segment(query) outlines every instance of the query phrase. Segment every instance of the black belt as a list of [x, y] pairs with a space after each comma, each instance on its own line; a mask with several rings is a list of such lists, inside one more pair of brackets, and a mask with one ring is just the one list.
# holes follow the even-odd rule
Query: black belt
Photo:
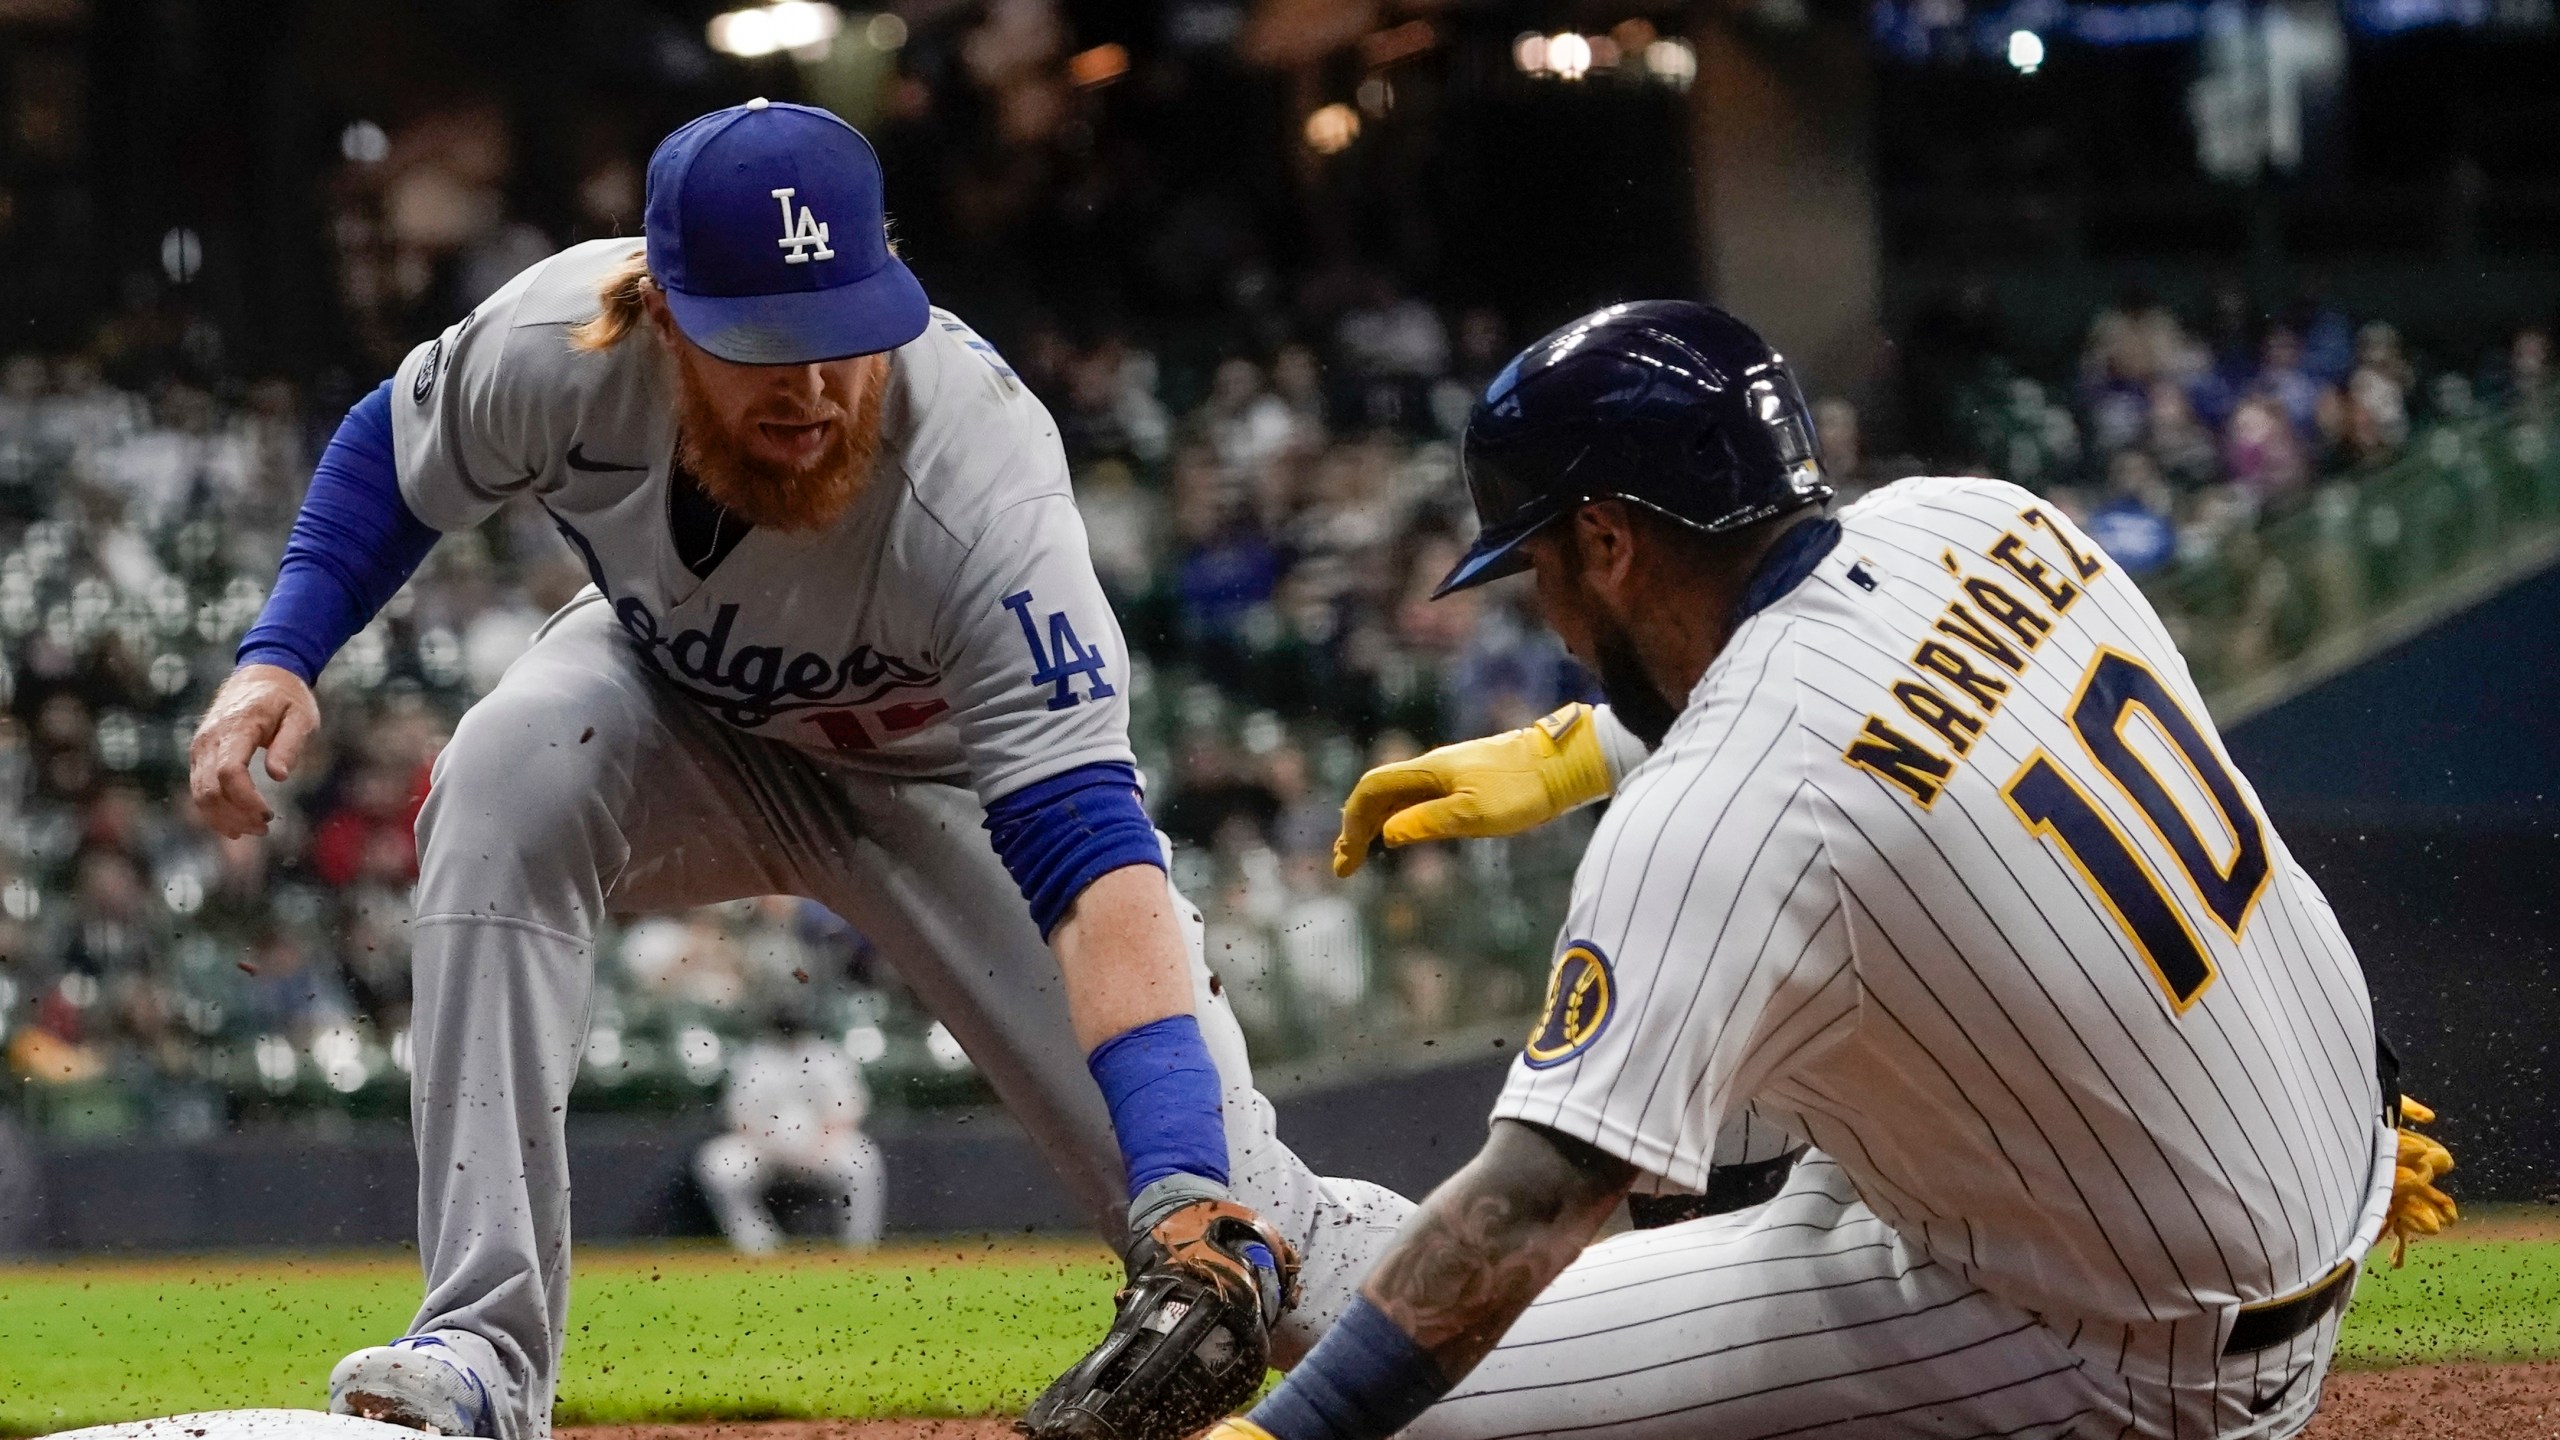
[[2294, 1294], [2242, 1307], [2221, 1353], [2226, 1357], [2255, 1353], [2288, 1342], [2324, 1319], [2350, 1293], [2357, 1270], [2353, 1261], [2342, 1262], [2317, 1284]]

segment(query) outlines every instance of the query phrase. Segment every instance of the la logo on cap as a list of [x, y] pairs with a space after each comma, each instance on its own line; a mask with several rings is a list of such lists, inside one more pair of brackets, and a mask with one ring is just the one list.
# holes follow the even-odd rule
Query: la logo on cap
[[920, 284], [888, 247], [882, 171], [872, 146], [841, 118], [821, 108], [757, 99], [698, 117], [663, 140], [649, 160], [644, 222], [647, 262], [683, 336], [718, 359], [748, 365], [799, 365], [883, 352], [914, 342], [926, 329], [931, 311]]
[[769, 192], [780, 204], [783, 231], [778, 243], [786, 252], [784, 262], [788, 264], [807, 264], [811, 259], [825, 260], [834, 258], [836, 253], [829, 245], [830, 226], [815, 217], [813, 211], [805, 205], [798, 208], [795, 219], [793, 200], [797, 193], [796, 187], [781, 187]]

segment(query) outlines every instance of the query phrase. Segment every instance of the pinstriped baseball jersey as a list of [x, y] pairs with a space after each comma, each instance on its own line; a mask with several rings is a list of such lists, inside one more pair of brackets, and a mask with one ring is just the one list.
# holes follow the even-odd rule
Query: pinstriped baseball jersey
[[2206, 1316], [2305, 1286], [2370, 1244], [2386, 1194], [2369, 998], [2356, 960], [2318, 889], [2294, 861], [2225, 751], [2175, 647], [2144, 597], [2072, 523], [2025, 491], [1995, 481], [1926, 478], [1896, 483], [1841, 513], [1841, 540], [1803, 582], [1742, 623], [1659, 748], [1625, 778], [1578, 871], [1544, 1017], [1493, 1112], [1578, 1136], [1684, 1188], [1702, 1189], [1721, 1119], [1746, 1102], [1779, 1116], [1842, 1165], [1869, 1206], [1932, 1258], [2036, 1313], [2134, 1325]]

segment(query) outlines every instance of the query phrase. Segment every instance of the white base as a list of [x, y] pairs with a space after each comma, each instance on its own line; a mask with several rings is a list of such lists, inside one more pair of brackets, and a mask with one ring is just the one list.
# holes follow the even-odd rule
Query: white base
[[375, 1421], [312, 1410], [286, 1409], [248, 1409], [203, 1412], [62, 1431], [43, 1440], [419, 1440], [420, 1431]]

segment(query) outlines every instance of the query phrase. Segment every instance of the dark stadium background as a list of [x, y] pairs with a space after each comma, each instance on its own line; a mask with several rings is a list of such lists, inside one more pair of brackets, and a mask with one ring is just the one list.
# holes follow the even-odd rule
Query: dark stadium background
[[[2560, 31], [2551, 0], [1922, 0], [1568, 4], [998, 0], [797, 7], [828, 39], [760, 57], [724, 6], [615, 0], [348, 5], [311, 0], [0, 0], [0, 1054], [0, 1250], [390, 1239], [407, 1235], [403, 834], [424, 759], [525, 629], [577, 579], [538, 517], [506, 517], [448, 544], [323, 688], [333, 745], [290, 791], [283, 841], [265, 853], [216, 846], [172, 798], [184, 738], [262, 594], [310, 461], [346, 405], [513, 271], [567, 242], [638, 231], [639, 165], [675, 123], [758, 92], [834, 105], [879, 143], [898, 240], [930, 292], [989, 336], [1058, 414], [1107, 580], [1145, 662], [1137, 734], [1161, 821], [1179, 838], [1291, 1136], [1318, 1162], [1419, 1186], [1463, 1155], [1535, 993], [1578, 830], [1401, 858], [1350, 889], [1321, 874], [1332, 806], [1364, 763], [1536, 714], [1585, 685], [1510, 594], [1433, 610], [1413, 593], [1463, 537], [1448, 443], [1470, 395], [1515, 346], [1593, 304], [1651, 294], [1713, 297], [1764, 327], [1806, 372], [1834, 476], [1852, 491], [1923, 469], [2005, 474], [2084, 517], [2169, 614], [2245, 768], [2356, 939], [2413, 1092], [2440, 1106], [2465, 1197], [2541, 1198], [2560, 1185], [2560, 1129], [2549, 1117], [2560, 824], [2560, 385], [2549, 356], [2560, 277]], [[1001, 1229], [1063, 1218], [969, 1068], [855, 935], [778, 903], [649, 920], [611, 936], [578, 1134], [582, 1235], [700, 1230], [682, 1148], [711, 1125], [722, 1057], [792, 1004], [848, 1037], [881, 1091], [897, 1227]]]

